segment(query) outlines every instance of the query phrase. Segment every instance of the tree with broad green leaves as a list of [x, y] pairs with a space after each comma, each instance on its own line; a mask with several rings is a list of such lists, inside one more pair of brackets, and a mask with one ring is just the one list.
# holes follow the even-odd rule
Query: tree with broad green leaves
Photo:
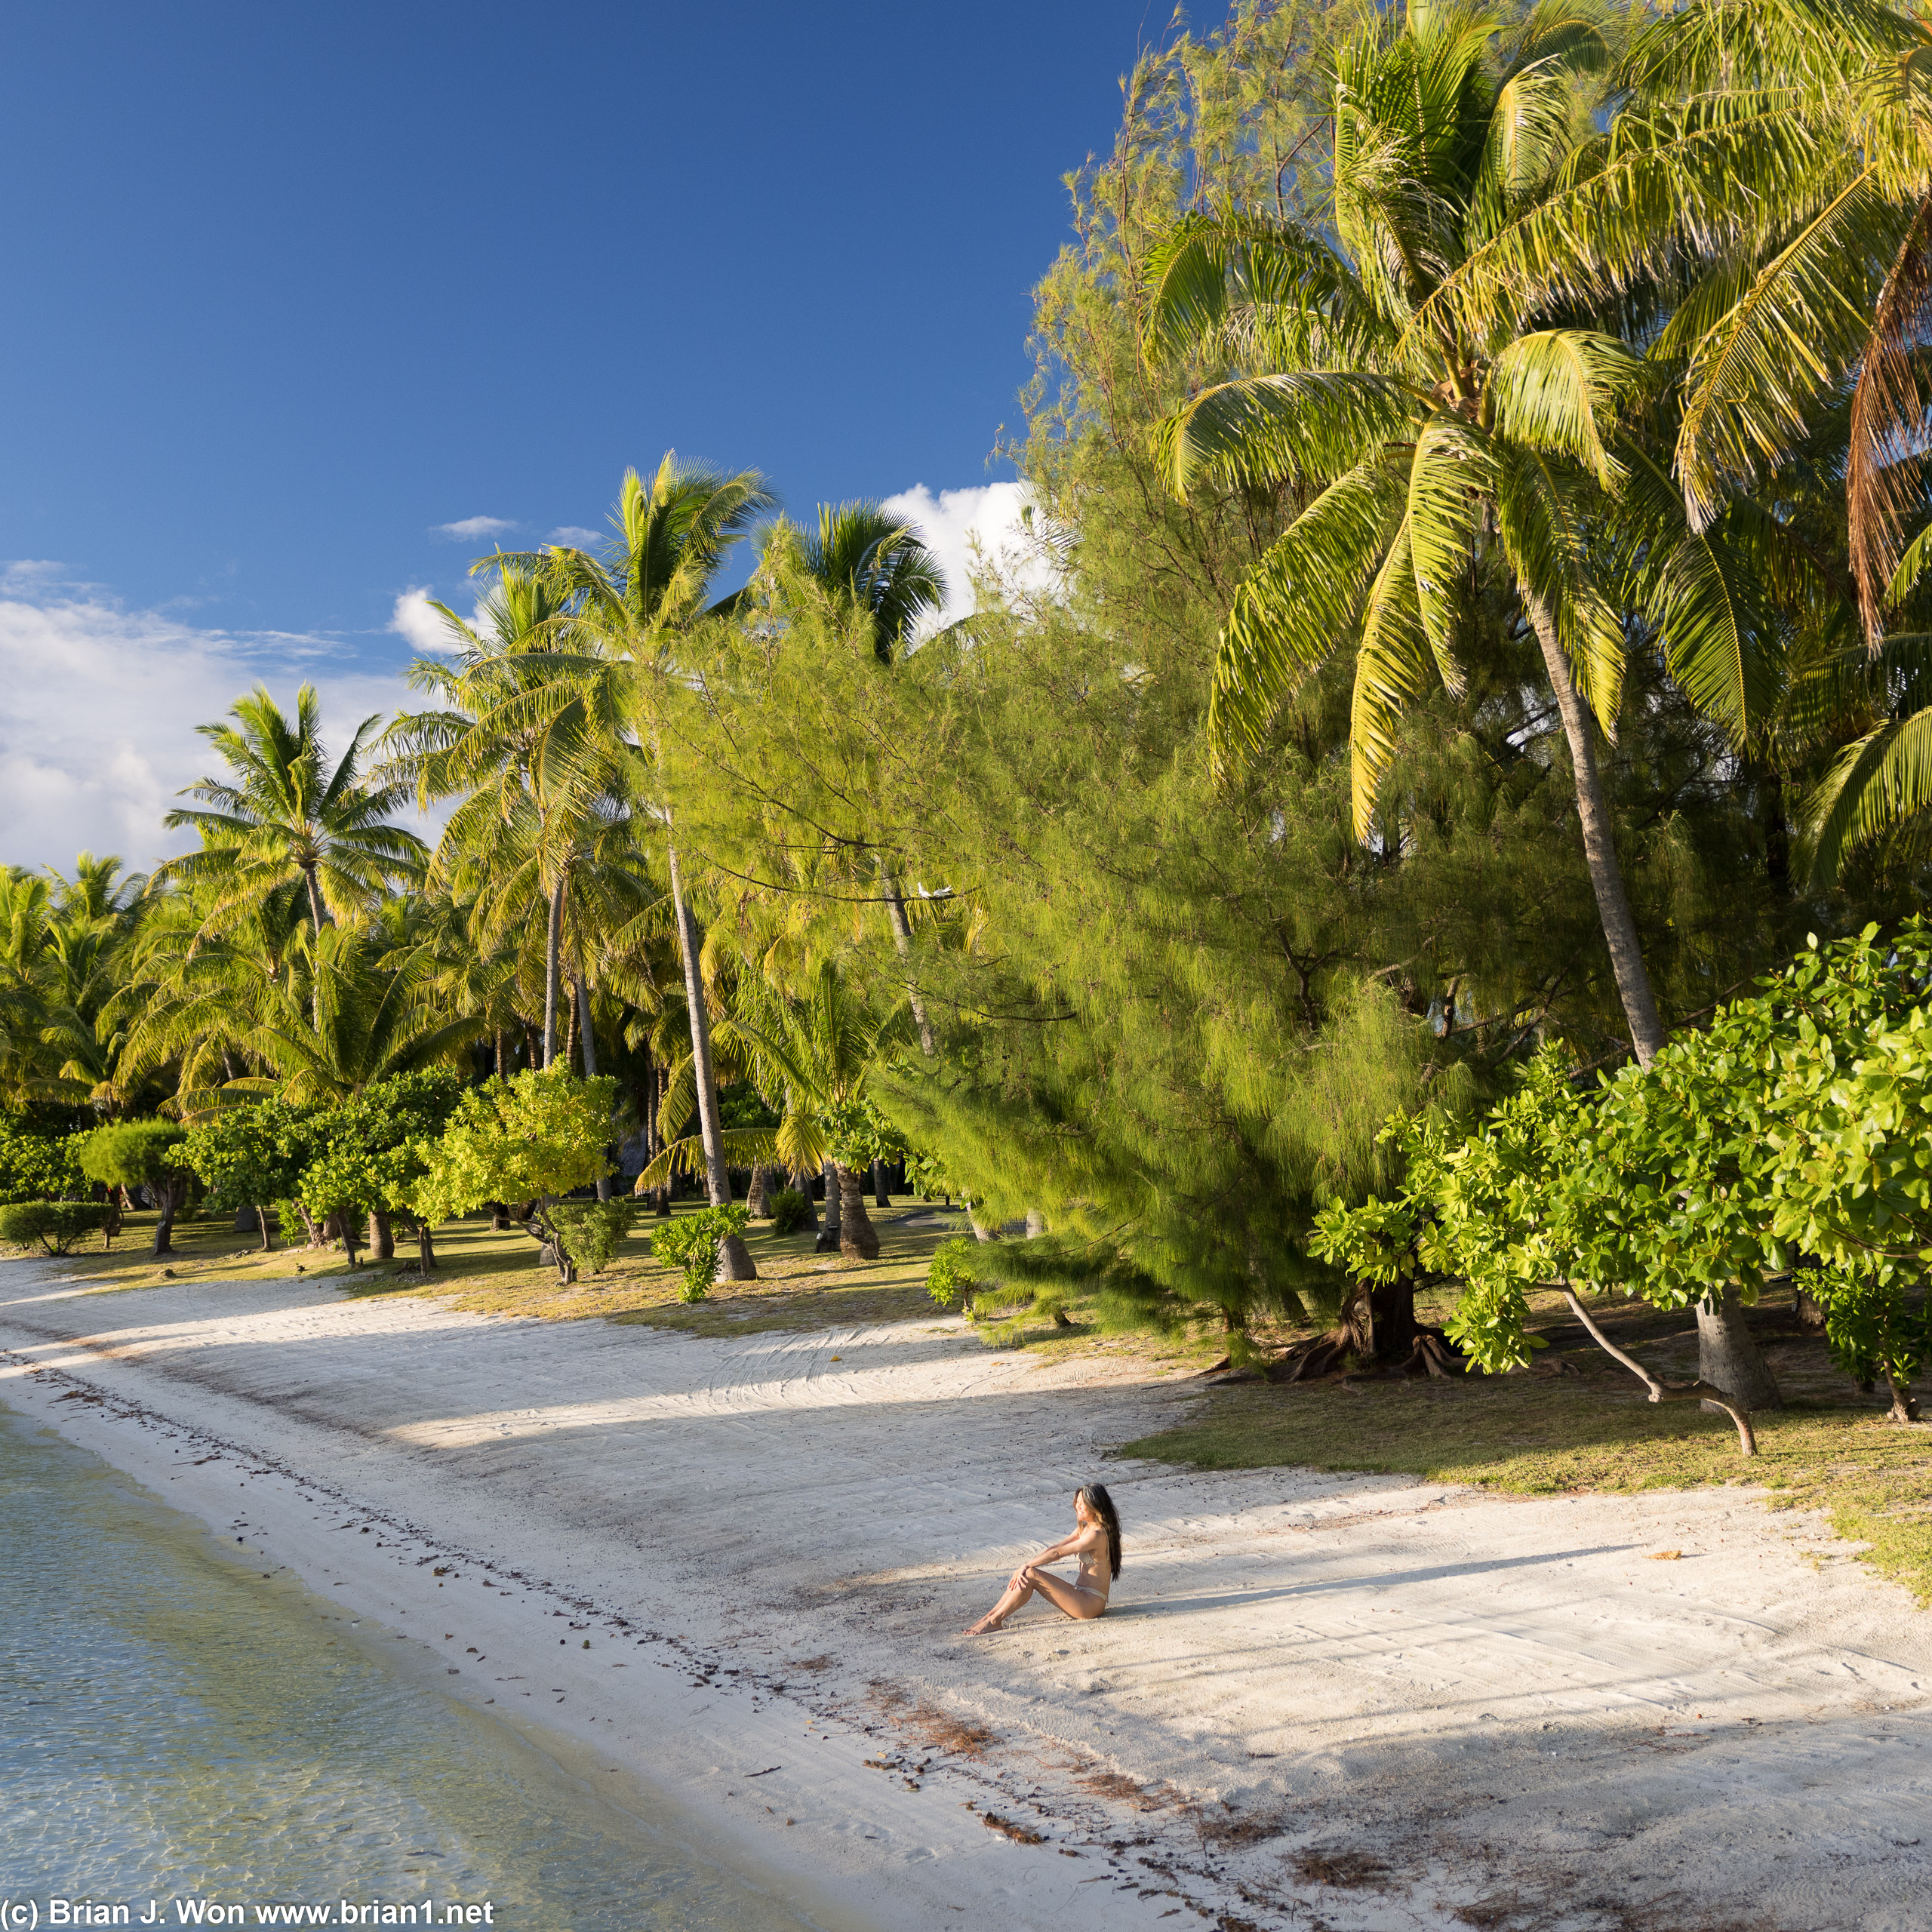
[[85, 1183], [78, 1153], [83, 1136], [40, 1132], [18, 1116], [0, 1113], [0, 1205], [32, 1201], [78, 1198]]
[[227, 1212], [251, 1208], [257, 1213], [263, 1251], [273, 1248], [269, 1219], [276, 1204], [298, 1197], [303, 1174], [315, 1149], [316, 1110], [270, 1098], [223, 1108], [204, 1115], [188, 1130], [184, 1158], [206, 1186], [210, 1203]]
[[561, 1067], [542, 1072], [526, 1069], [508, 1081], [496, 1079], [464, 1091], [409, 1195], [408, 1207], [420, 1221], [434, 1223], [498, 1201], [530, 1202], [531, 1223], [525, 1230], [541, 1243], [564, 1284], [576, 1279], [575, 1267], [550, 1211], [558, 1200], [609, 1171], [605, 1149], [616, 1084], [608, 1078], [579, 1081]]
[[423, 1209], [424, 1190], [439, 1158], [438, 1139], [457, 1116], [468, 1091], [461, 1074], [448, 1067], [432, 1067], [371, 1083], [314, 1116], [307, 1129], [312, 1150], [300, 1177], [303, 1204], [317, 1220], [334, 1216], [352, 1268], [355, 1264], [358, 1223], [366, 1218], [374, 1228], [389, 1215], [400, 1214], [414, 1221], [420, 1271], [426, 1275], [436, 1268], [431, 1226], [441, 1216]]
[[[1577, 1294], [1620, 1291], [1670, 1309], [1755, 1300], [1771, 1278], [1787, 1275], [1822, 1306], [1835, 1358], [1860, 1379], [1887, 1378], [1897, 1421], [1916, 1418], [1911, 1380], [1932, 1346], [1924, 1286], [1932, 1252], [1932, 1150], [1923, 1128], [1932, 1100], [1932, 926], [1916, 920], [1887, 941], [1872, 927], [1851, 940], [1810, 946], [1755, 995], [1722, 1008], [1706, 1032], [1680, 1035], [1646, 1069], [1628, 1066], [1595, 1094], [1578, 1090], [1555, 1054], [1540, 1057], [1518, 1091], [1466, 1137], [1437, 1121], [1412, 1118], [1395, 1128], [1407, 1160], [1403, 1187], [1386, 1198], [1324, 1214], [1317, 1239], [1334, 1260], [1378, 1279], [1420, 1268], [1463, 1284], [1450, 1331], [1484, 1370], [1521, 1366], [1529, 1360], [1526, 1294], [1533, 1287], [1558, 1287], [1601, 1342]], [[1747, 1413], [1780, 1401], [1767, 1371], [1710, 1347], [1706, 1336], [1698, 1384], [1672, 1387], [1620, 1354], [1649, 1385], [1652, 1399], [1713, 1397], [1732, 1408], [1746, 1454], [1754, 1453]]]

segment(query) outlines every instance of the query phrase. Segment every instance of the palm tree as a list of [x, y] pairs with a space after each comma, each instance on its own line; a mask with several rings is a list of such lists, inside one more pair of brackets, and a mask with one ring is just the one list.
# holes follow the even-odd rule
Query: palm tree
[[1647, 1063], [1665, 1037], [1620, 866], [1599, 761], [1598, 731], [1614, 740], [1627, 641], [1622, 604], [1637, 601], [1686, 694], [1741, 735], [1771, 693], [1757, 583], [1776, 526], [1745, 509], [1693, 531], [1666, 472], [1637, 441], [1617, 435], [1617, 407], [1646, 373], [1631, 349], [1520, 263], [1524, 231], [1577, 176], [1603, 167], [1611, 143], [1589, 119], [1612, 53], [1609, 20], [1586, 7], [1537, 8], [1507, 35], [1491, 15], [1414, 0], [1406, 19], [1345, 43], [1336, 56], [1331, 202], [1324, 224], [1231, 212], [1185, 217], [1150, 261], [1150, 349], [1202, 357], [1234, 372], [1198, 389], [1167, 425], [1161, 454], [1177, 494], [1208, 482], [1285, 500], [1291, 520], [1235, 593], [1216, 663], [1209, 730], [1217, 763], [1231, 773], [1261, 743], [1281, 699], [1352, 636], [1357, 641], [1351, 726], [1355, 830], [1369, 840], [1400, 715], [1432, 687], [1463, 689], [1456, 645], [1460, 588], [1494, 559], [1507, 574], [1537, 644], [1567, 742], [1589, 871], [1636, 1057]]
[[[686, 985], [695, 1085], [708, 1189], [713, 1205], [728, 1204], [731, 1196], [706, 998], [700, 965], [702, 940], [682, 875], [670, 801], [655, 796], [657, 681], [677, 673], [680, 645], [710, 611], [715, 580], [730, 549], [774, 501], [755, 471], [732, 475], [682, 464], [667, 452], [648, 485], [634, 469], [626, 473], [613, 521], [616, 534], [608, 564], [579, 549], [558, 547], [543, 554], [552, 584], [574, 607], [568, 630], [581, 644], [578, 665], [587, 709], [598, 715], [604, 744], [631, 747], [632, 783], [665, 827], [666, 870]], [[728, 1279], [755, 1278], [755, 1269], [740, 1238], [732, 1236], [721, 1248], [720, 1268]], [[629, 731], [621, 731], [617, 707], [629, 699]]]
[[54, 1069], [39, 1084], [45, 1096], [72, 1102], [111, 1102], [115, 1097], [112, 1075], [122, 1037], [112, 1028], [103, 1037], [99, 1024], [104, 1009], [121, 985], [128, 946], [139, 924], [146, 880], [140, 874], [122, 878], [122, 860], [82, 851], [77, 856], [72, 879], [48, 866], [54, 909], [45, 929], [43, 952], [48, 998], [41, 1038]]
[[248, 1043], [269, 1008], [288, 999], [303, 936], [312, 933], [303, 881], [288, 880], [253, 906], [232, 912], [214, 931], [210, 907], [220, 882], [171, 886], [165, 881], [150, 892], [140, 928], [127, 955], [120, 983], [97, 1020], [97, 1032], [118, 1040], [109, 1091], [117, 1104], [126, 1106], [150, 1082], [164, 1079], [173, 1090], [173, 1109], [186, 1121], [220, 1104], [229, 1083], [260, 1069]]
[[122, 932], [131, 928], [138, 917], [141, 897], [147, 883], [145, 875], [137, 873], [123, 875], [124, 861], [116, 854], [99, 857], [85, 848], [76, 854], [72, 878], [67, 878], [51, 866], [46, 869], [52, 881], [55, 903], [63, 916], [94, 921], [109, 921]]
[[[1627, 220], [1609, 220], [1598, 281], [1622, 286], [1658, 269], [1659, 251], [1690, 233], [1702, 240], [1700, 272], [1674, 322], [1686, 371], [1673, 465], [1694, 518], [1707, 519], [1726, 490], [1760, 488], [1786, 468], [1850, 386], [1842, 456], [1849, 569], [1870, 654], [1865, 665], [1832, 667], [1843, 716], [1862, 722], [1800, 811], [1815, 882], [1828, 884], [1850, 852], [1908, 826], [1932, 808], [1932, 709], [1925, 706], [1924, 621], [1887, 636], [1887, 617], [1914, 598], [1931, 556], [1920, 361], [1932, 317], [1932, 106], [1915, 77], [1932, 56], [1932, 22], [1916, 10], [1807, 0], [1708, 0], [1659, 20], [1636, 40], [1626, 66], [1633, 109], [1652, 131], [1632, 149], [1626, 174], [1648, 177], [1644, 201], [1672, 212], [1641, 247]], [[1551, 258], [1580, 282], [1592, 267], [1546, 240]]]
[[377, 717], [365, 718], [331, 770], [321, 737], [319, 698], [313, 686], [300, 687], [293, 721], [283, 715], [264, 686], [236, 703], [229, 715], [234, 721], [198, 727], [229, 768], [226, 778], [205, 777], [183, 790], [212, 809], [171, 811], [163, 822], [171, 829], [192, 826], [202, 835], [202, 849], [168, 861], [155, 872], [155, 879], [212, 882], [216, 888], [208, 916], [219, 923], [294, 879], [303, 881], [313, 925], [363, 915], [392, 882], [418, 876], [428, 854], [419, 838], [386, 819], [405, 795], [399, 785], [365, 783], [358, 771]]
[[0, 1085], [14, 1096], [30, 1097], [45, 1067], [42, 1035], [55, 992], [54, 977], [47, 952], [51, 908], [49, 882], [45, 878], [8, 868], [0, 871]]
[[906, 650], [921, 621], [943, 605], [946, 586], [937, 561], [912, 525], [890, 517], [875, 500], [861, 500], [819, 506], [816, 533], [797, 532], [781, 520], [774, 525], [764, 543], [768, 558], [793, 549], [803, 571], [843, 611], [859, 615], [867, 624], [872, 650], [881, 665], [888, 667]]
[[876, 1260], [879, 1251], [878, 1238], [865, 1208], [865, 1168], [834, 1158], [833, 1149], [866, 1117], [866, 1077], [884, 1029], [835, 964], [824, 960], [810, 974], [801, 998], [787, 998], [764, 976], [741, 975], [728, 1026], [748, 1051], [752, 1079], [760, 1090], [783, 1096], [783, 1117], [770, 1140], [771, 1152], [795, 1171], [825, 1166], [838, 1196], [838, 1239], [841, 1253], [848, 1259]]
[[418, 657], [408, 673], [411, 684], [444, 700], [441, 709], [398, 715], [383, 734], [390, 772], [411, 783], [422, 805], [454, 796], [461, 799], [438, 844], [435, 865], [439, 878], [470, 880], [480, 938], [488, 943], [505, 931], [527, 930], [528, 907], [537, 898], [546, 906], [543, 1013], [543, 1063], [556, 1058], [568, 894], [574, 860], [590, 829], [623, 814], [613, 765], [586, 706], [596, 688], [586, 683], [579, 661], [561, 650], [561, 627], [574, 607], [549, 573], [500, 555], [478, 562], [497, 576], [476, 629], [437, 604], [455, 649], [448, 658]]
[[245, 1041], [248, 1051], [272, 1071], [227, 1082], [235, 1094], [275, 1093], [293, 1103], [332, 1102], [349, 1097], [371, 1082], [444, 1062], [461, 1064], [465, 1048], [484, 1031], [480, 1015], [445, 1018], [432, 997], [437, 962], [431, 946], [408, 934], [408, 908], [392, 900], [377, 921], [357, 928], [302, 928], [295, 936], [288, 975], [272, 984]]

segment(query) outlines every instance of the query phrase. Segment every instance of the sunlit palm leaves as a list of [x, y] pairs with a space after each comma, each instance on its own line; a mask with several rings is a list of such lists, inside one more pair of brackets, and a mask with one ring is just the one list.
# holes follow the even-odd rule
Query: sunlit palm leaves
[[174, 810], [163, 821], [171, 829], [192, 827], [202, 835], [202, 849], [165, 863], [155, 877], [213, 885], [207, 916], [214, 926], [292, 879], [303, 882], [313, 923], [363, 916], [392, 883], [419, 875], [427, 852], [415, 835], [387, 821], [405, 795], [397, 784], [365, 782], [360, 773], [378, 718], [365, 719], [332, 768], [321, 738], [319, 697], [312, 685], [300, 688], [293, 720], [284, 715], [264, 687], [235, 703], [227, 721], [198, 727], [227, 765], [226, 777], [204, 777], [185, 790], [209, 808]]
[[432, 996], [437, 960], [427, 943], [394, 946], [382, 928], [303, 928], [295, 937], [287, 974], [269, 985], [241, 1043], [251, 1055], [272, 1070], [269, 1076], [245, 1078], [229, 1084], [233, 1091], [274, 1091], [296, 1103], [337, 1100], [376, 1081], [444, 1061], [460, 1062], [463, 1048], [483, 1030], [480, 1017], [445, 1017]]
[[946, 587], [936, 560], [912, 525], [890, 516], [875, 502], [860, 501], [820, 507], [817, 531], [803, 533], [798, 541], [798, 558], [807, 575], [842, 608], [860, 616], [869, 626], [873, 652], [881, 664], [890, 665], [912, 640], [919, 623], [943, 604]]

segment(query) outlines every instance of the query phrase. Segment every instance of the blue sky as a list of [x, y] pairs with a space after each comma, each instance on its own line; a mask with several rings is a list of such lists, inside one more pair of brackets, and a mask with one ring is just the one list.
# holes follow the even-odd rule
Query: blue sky
[[1063, 173], [1112, 142], [1122, 73], [1168, 16], [1136, 0], [715, 7], [352, 5], [320, 7], [113, 5], [14, 10], [0, 78], [0, 165], [10, 188], [8, 292], [0, 300], [0, 540], [2, 674], [16, 692], [0, 721], [0, 860], [62, 863], [82, 839], [151, 858], [132, 843], [166, 792], [202, 764], [193, 705], [261, 670], [279, 690], [309, 674], [343, 707], [376, 708], [411, 646], [393, 628], [398, 598], [423, 586], [454, 600], [481, 537], [442, 535], [442, 526], [500, 518], [512, 543], [601, 523], [622, 470], [664, 451], [763, 470], [796, 513], [826, 498], [978, 488], [1010, 473], [987, 460], [1026, 376], [1029, 291], [1068, 234]]

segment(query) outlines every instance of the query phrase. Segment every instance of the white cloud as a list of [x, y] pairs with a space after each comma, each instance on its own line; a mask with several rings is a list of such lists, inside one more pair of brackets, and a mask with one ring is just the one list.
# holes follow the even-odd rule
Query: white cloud
[[454, 541], [470, 541], [482, 538], [492, 537], [518, 528], [516, 521], [485, 515], [477, 515], [435, 527], [438, 533]]
[[460, 647], [441, 614], [430, 608], [430, 594], [428, 587], [412, 586], [395, 598], [389, 629], [404, 638], [419, 654], [448, 655]]
[[190, 627], [156, 611], [125, 612], [96, 595], [36, 602], [19, 595], [0, 595], [0, 861], [35, 868], [49, 863], [68, 869], [78, 848], [119, 853], [139, 869], [192, 844], [192, 835], [163, 829], [162, 814], [180, 802], [174, 795], [215, 762], [194, 727], [218, 718], [259, 680], [288, 708], [303, 680], [319, 687], [328, 741], [339, 747], [347, 731], [370, 713], [391, 712], [408, 700], [399, 679], [353, 669], [331, 673], [328, 660], [343, 649], [333, 640], [282, 632], [242, 636]]
[[552, 530], [544, 540], [547, 543], [582, 549], [601, 543], [605, 540], [603, 535], [598, 531], [577, 526], [563, 525]]
[[940, 564], [949, 593], [942, 612], [928, 628], [936, 628], [971, 614], [977, 606], [973, 580], [992, 576], [1005, 586], [1023, 593], [1045, 591], [1052, 577], [1041, 543], [1022, 518], [1026, 500], [1026, 486], [1015, 481], [933, 493], [923, 483], [886, 498], [881, 506], [887, 513], [915, 525]]

